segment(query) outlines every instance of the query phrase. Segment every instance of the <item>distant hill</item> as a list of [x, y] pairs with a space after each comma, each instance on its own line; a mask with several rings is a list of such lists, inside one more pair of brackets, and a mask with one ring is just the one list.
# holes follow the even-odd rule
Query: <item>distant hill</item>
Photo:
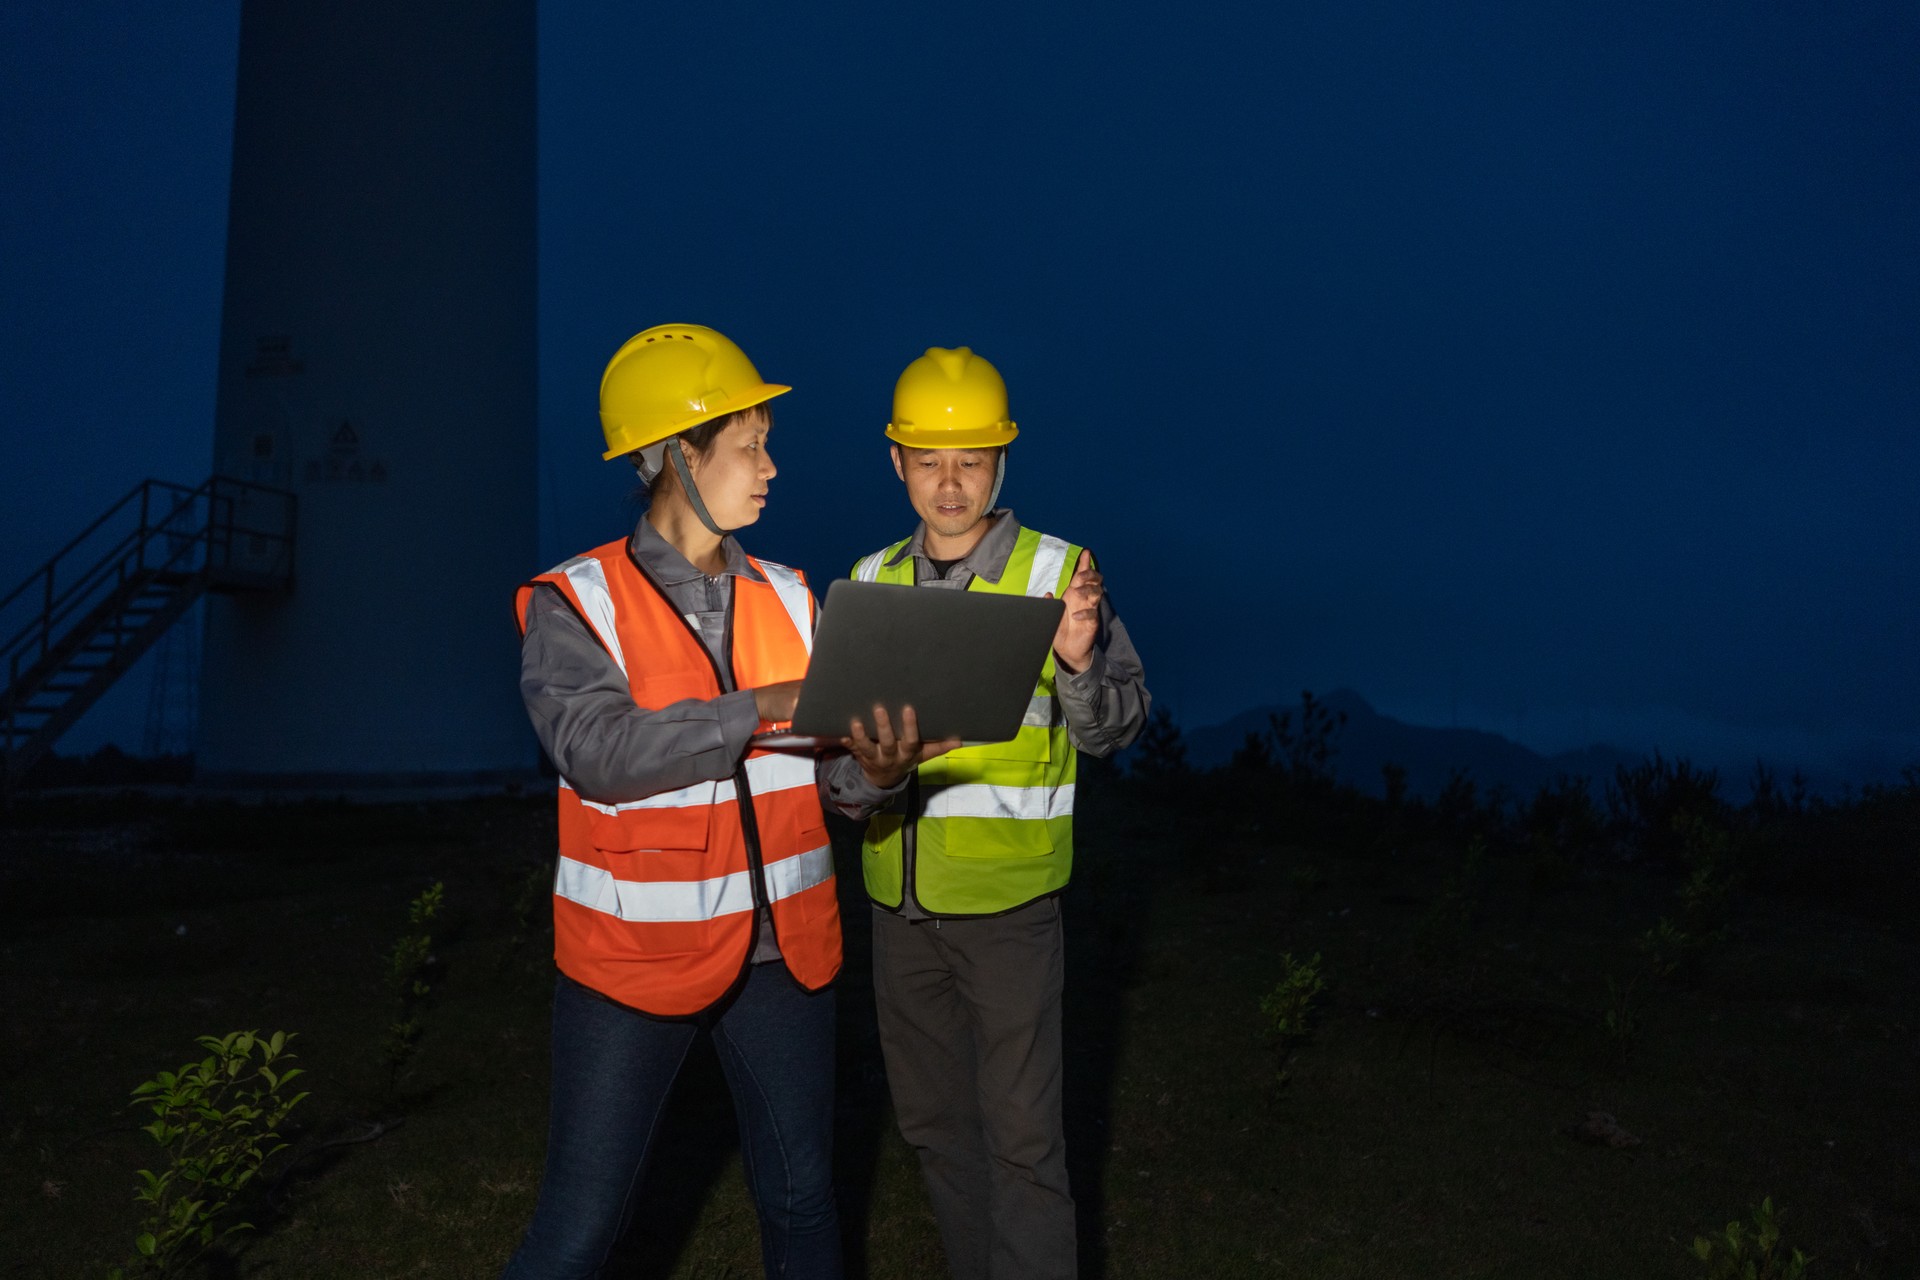
[[[1377, 796], [1383, 792], [1382, 766], [1391, 762], [1406, 768], [1410, 794], [1431, 798], [1457, 769], [1469, 773], [1482, 794], [1497, 784], [1521, 799], [1562, 775], [1584, 776], [1597, 785], [1611, 779], [1617, 765], [1638, 763], [1640, 754], [1600, 745], [1547, 756], [1490, 731], [1412, 725], [1379, 713], [1357, 692], [1341, 688], [1322, 699], [1330, 711], [1346, 713], [1347, 723], [1335, 736], [1330, 769], [1337, 780]], [[1254, 707], [1219, 725], [1198, 729], [1186, 736], [1188, 760], [1198, 768], [1211, 768], [1228, 762], [1250, 732], [1267, 730], [1270, 716], [1290, 711], [1298, 724], [1299, 703]]]

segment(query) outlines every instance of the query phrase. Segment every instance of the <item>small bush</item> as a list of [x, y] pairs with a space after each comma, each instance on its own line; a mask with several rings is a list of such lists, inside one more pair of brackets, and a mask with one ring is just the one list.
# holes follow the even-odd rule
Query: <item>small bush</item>
[[388, 981], [394, 1000], [394, 1017], [389, 1024], [384, 1053], [388, 1069], [389, 1092], [416, 1053], [423, 1028], [423, 1017], [432, 989], [427, 973], [433, 963], [432, 938], [425, 928], [439, 916], [444, 900], [444, 882], [437, 882], [409, 904], [410, 931], [398, 938], [387, 957]]
[[549, 860], [543, 859], [529, 864], [513, 886], [510, 910], [513, 921], [512, 939], [516, 945], [523, 943], [550, 923], [554, 881], [554, 870]]
[[1732, 836], [1724, 824], [1698, 814], [1682, 814], [1674, 818], [1674, 834], [1689, 875], [1678, 891], [1682, 906], [1682, 919], [1685, 929], [1703, 947], [1724, 940], [1728, 931], [1728, 897], [1738, 878], [1731, 858]]
[[1676, 926], [1669, 917], [1661, 917], [1653, 928], [1646, 931], [1638, 940], [1638, 947], [1646, 959], [1646, 972], [1651, 978], [1661, 979], [1670, 977], [1694, 955], [1701, 944], [1699, 939]]
[[1280, 1062], [1276, 1070], [1276, 1085], [1283, 1088], [1290, 1082], [1289, 1062], [1295, 1049], [1311, 1037], [1316, 1000], [1327, 986], [1321, 968], [1321, 955], [1317, 952], [1310, 960], [1296, 961], [1290, 952], [1281, 955], [1281, 976], [1277, 984], [1260, 1002], [1260, 1010], [1267, 1034], [1275, 1041], [1280, 1054]]
[[1641, 1026], [1643, 1002], [1638, 996], [1638, 975], [1621, 982], [1611, 976], [1607, 978], [1608, 995], [1603, 1022], [1607, 1034], [1619, 1049], [1623, 1065]]
[[1321, 868], [1314, 863], [1300, 862], [1291, 867], [1288, 873], [1288, 882], [1301, 903], [1312, 893], [1326, 886], [1328, 880]]
[[1704, 1280], [1802, 1280], [1811, 1260], [1796, 1248], [1790, 1250], [1783, 1244], [1770, 1196], [1752, 1211], [1750, 1226], [1736, 1220], [1728, 1223], [1720, 1236], [1696, 1236], [1693, 1247], [1694, 1256], [1705, 1265]]
[[148, 1210], [134, 1243], [135, 1256], [112, 1277], [178, 1275], [219, 1240], [252, 1228], [249, 1222], [219, 1225], [236, 1196], [254, 1180], [267, 1159], [286, 1146], [279, 1141], [279, 1127], [308, 1093], [288, 1094], [284, 1091], [303, 1071], [288, 1065], [290, 1034], [277, 1031], [265, 1037], [251, 1031], [197, 1038], [209, 1056], [140, 1084], [131, 1093], [149, 1107], [156, 1119], [142, 1128], [166, 1151], [168, 1162], [161, 1171], [139, 1170], [135, 1199]]
[[1638, 960], [1624, 979], [1607, 978], [1607, 996], [1602, 1019], [1606, 1034], [1619, 1053], [1620, 1064], [1624, 1069], [1643, 1026], [1646, 1007], [1658, 987], [1698, 956], [1707, 942], [1700, 937], [1677, 926], [1671, 918], [1661, 917], [1654, 926], [1633, 941]]

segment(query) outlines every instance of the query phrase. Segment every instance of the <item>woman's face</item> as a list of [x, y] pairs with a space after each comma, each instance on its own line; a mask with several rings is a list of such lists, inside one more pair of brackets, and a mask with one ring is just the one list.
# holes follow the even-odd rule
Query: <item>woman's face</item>
[[756, 523], [764, 509], [769, 482], [778, 473], [766, 448], [771, 419], [764, 413], [752, 413], [739, 418], [714, 437], [704, 454], [689, 449], [691, 468], [699, 493], [711, 516], [722, 529], [733, 530]]

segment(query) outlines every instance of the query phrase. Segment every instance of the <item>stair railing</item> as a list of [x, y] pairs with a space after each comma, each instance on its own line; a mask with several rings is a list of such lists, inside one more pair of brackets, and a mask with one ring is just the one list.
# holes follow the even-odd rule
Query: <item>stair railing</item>
[[203, 574], [212, 590], [275, 589], [290, 586], [296, 498], [288, 492], [216, 475], [195, 489], [155, 479], [141, 481], [0, 600], [0, 627], [14, 627], [1, 646], [7, 681], [0, 714], [9, 733], [27, 683], [37, 685], [47, 672], [34, 670], [58, 655], [75, 638], [70, 632], [137, 580], [184, 580]]

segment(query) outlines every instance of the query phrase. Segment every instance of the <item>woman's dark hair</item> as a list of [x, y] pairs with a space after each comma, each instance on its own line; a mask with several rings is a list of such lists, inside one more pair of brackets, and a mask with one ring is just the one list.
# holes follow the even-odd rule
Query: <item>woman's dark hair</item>
[[[696, 454], [704, 455], [710, 448], [715, 438], [736, 422], [757, 417], [765, 420], [767, 426], [771, 428], [773, 416], [770, 405], [762, 403], [699, 424], [678, 434], [684, 443]], [[656, 493], [664, 477], [671, 468], [671, 463], [666, 463], [654, 477], [647, 489], [649, 497]]]

